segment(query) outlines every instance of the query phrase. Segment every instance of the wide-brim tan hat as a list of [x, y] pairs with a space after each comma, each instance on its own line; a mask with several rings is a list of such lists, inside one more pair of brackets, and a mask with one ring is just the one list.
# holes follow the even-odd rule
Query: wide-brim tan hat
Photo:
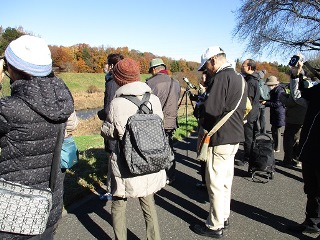
[[271, 76], [267, 78], [265, 84], [269, 86], [275, 85], [279, 84], [279, 80], [278, 82], [277, 77], [273, 76]]

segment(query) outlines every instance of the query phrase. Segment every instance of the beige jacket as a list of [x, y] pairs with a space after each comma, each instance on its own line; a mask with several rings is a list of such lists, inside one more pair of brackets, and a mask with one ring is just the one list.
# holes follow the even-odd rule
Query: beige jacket
[[[166, 178], [166, 173], [164, 169], [159, 172], [141, 176], [129, 177], [125, 160], [121, 159], [118, 149], [111, 155], [112, 179], [112, 192], [113, 196], [122, 197], [133, 197], [133, 198], [146, 196], [156, 192], [165, 186]], [[138, 108], [135, 104], [119, 96], [124, 95], [134, 95], [142, 98], [143, 94], [151, 91], [150, 87], [146, 84], [142, 82], [133, 82], [120, 87], [116, 92], [115, 97], [111, 102], [107, 118], [101, 129], [101, 135], [109, 139], [122, 139], [127, 121], [129, 117], [136, 113]], [[150, 94], [150, 100], [154, 113], [159, 115], [163, 120], [163, 114], [159, 98], [153, 94]]]

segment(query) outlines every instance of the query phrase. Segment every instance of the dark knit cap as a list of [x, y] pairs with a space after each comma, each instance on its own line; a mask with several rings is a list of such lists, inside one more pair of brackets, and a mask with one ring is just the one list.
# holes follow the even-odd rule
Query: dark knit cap
[[133, 60], [128, 58], [124, 58], [126, 59], [121, 60], [114, 66], [113, 70], [113, 74], [115, 82], [120, 86], [122, 86], [128, 83], [136, 81], [140, 81], [140, 70], [138, 64]]

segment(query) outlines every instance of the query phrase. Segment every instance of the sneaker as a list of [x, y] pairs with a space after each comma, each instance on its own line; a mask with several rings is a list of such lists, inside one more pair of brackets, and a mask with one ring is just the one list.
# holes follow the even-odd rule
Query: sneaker
[[300, 224], [292, 225], [287, 226], [287, 229], [293, 232], [302, 233], [320, 233], [320, 228], [316, 225], [312, 225], [312, 226], [305, 223]]
[[302, 163], [300, 161], [292, 160], [292, 166], [295, 167], [302, 167]]
[[197, 224], [192, 227], [192, 228], [194, 232], [202, 236], [204, 236], [214, 238], [219, 238], [223, 237], [223, 229], [219, 229], [215, 230], [209, 229], [205, 224], [199, 225]]
[[108, 201], [112, 200], [112, 194], [110, 193], [104, 193], [106, 194], [101, 194], [99, 198], [100, 198], [100, 200], [104, 201]]

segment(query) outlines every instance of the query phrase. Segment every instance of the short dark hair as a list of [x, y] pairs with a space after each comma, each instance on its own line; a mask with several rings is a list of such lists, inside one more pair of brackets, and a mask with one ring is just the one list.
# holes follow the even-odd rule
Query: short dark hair
[[256, 69], [256, 62], [252, 59], [247, 59], [248, 62], [247, 63], [248, 67], [249, 65], [254, 72]]
[[112, 64], [114, 65], [120, 61], [121, 60], [125, 58], [120, 54], [116, 53], [113, 54], [109, 54], [107, 58], [107, 62], [110, 66]]

